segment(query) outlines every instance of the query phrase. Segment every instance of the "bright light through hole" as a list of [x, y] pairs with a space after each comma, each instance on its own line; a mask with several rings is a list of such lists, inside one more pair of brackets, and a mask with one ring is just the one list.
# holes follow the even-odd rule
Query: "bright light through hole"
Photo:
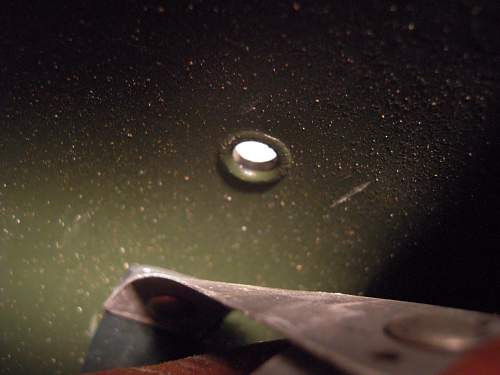
[[253, 165], [274, 165], [277, 160], [278, 156], [275, 150], [266, 144], [262, 142], [256, 141], [243, 141], [235, 146], [233, 153], [234, 157], [239, 161], [249, 163]]

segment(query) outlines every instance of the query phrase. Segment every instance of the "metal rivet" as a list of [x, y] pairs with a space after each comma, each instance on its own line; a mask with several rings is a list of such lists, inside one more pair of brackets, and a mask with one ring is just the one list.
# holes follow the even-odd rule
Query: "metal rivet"
[[286, 175], [291, 164], [291, 154], [285, 144], [276, 138], [264, 133], [255, 131], [242, 131], [229, 136], [221, 145], [219, 159], [225, 173], [238, 180], [247, 183], [260, 185], [274, 183]]
[[409, 316], [402, 317], [395, 319], [388, 323], [385, 329], [386, 333], [395, 338], [406, 342], [412, 344], [430, 349], [451, 352], [459, 352], [467, 350], [473, 347], [483, 340], [493, 335], [493, 330], [489, 325], [490, 321], [481, 317], [476, 317], [464, 316], [458, 313], [440, 314], [421, 313]]

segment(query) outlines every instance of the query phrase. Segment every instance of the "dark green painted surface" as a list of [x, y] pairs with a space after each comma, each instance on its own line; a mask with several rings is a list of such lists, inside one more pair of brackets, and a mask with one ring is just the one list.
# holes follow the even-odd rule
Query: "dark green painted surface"
[[[389, 2], [281, 2], [176, 3], [116, 1], [106, 3], [31, 5], [19, 3], [5, 6], [0, 17], [0, 251], [0, 373], [75, 373], [81, 364], [104, 299], [130, 264], [142, 263], [169, 268], [200, 277], [278, 287], [359, 293], [498, 311], [498, 146], [499, 61], [495, 5], [470, 1], [434, 4], [415, 3], [396, 6]], [[227, 184], [216, 168], [218, 145], [234, 131], [262, 130], [288, 144], [294, 160], [289, 176], [271, 188], [258, 192], [240, 191]]]

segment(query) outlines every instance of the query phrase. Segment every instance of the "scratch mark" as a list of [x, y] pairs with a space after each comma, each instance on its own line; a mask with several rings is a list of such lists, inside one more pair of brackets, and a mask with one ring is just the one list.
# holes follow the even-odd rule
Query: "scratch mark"
[[361, 192], [367, 188], [371, 183], [370, 181], [365, 183], [364, 183], [355, 187], [346, 194], [341, 197], [333, 202], [330, 206], [330, 208], [333, 208], [341, 204], [346, 202], [355, 195]]

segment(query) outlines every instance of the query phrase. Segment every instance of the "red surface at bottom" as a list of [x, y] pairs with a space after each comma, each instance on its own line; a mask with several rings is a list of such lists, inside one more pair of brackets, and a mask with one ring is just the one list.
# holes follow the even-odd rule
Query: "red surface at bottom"
[[476, 349], [469, 352], [464, 355], [452, 366], [439, 375], [500, 375], [500, 338], [497, 338]]

